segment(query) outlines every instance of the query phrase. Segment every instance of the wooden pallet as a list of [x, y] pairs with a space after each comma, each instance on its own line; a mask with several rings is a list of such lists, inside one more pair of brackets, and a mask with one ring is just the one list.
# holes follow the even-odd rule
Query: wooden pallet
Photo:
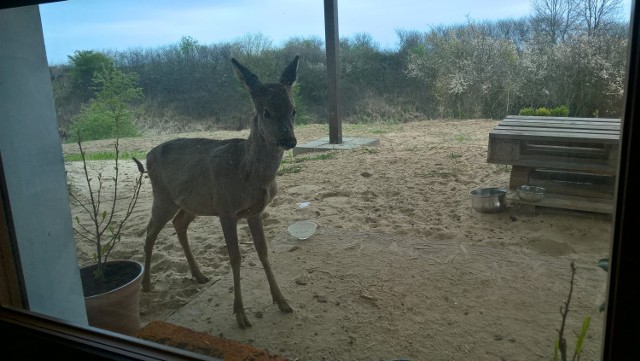
[[[509, 187], [513, 189], [523, 184], [542, 186], [547, 190], [545, 199], [537, 205], [611, 214], [613, 210], [613, 201], [618, 162], [618, 153], [620, 134], [620, 119], [602, 118], [568, 118], [554, 117], [508, 116], [489, 132], [488, 163], [512, 165]], [[521, 201], [514, 197], [516, 203]]]

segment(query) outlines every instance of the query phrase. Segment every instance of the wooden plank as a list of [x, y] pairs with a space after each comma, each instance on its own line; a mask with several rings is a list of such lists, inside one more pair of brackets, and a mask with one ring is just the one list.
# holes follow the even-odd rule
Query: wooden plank
[[583, 121], [606, 122], [621, 122], [621, 118], [590, 118], [568, 117], [556, 117], [534, 116], [508, 115], [507, 115], [505, 119], [520, 119], [543, 120], [578, 120]]
[[506, 138], [502, 138], [500, 139], [496, 139], [490, 140], [489, 145], [487, 156], [487, 163], [506, 164], [511, 164], [511, 162], [520, 158], [520, 141]]
[[532, 168], [552, 168], [564, 170], [585, 171], [600, 174], [606, 174], [615, 175], [617, 170], [616, 162], [612, 162], [611, 151], [604, 148], [599, 149], [554, 147], [547, 148], [543, 151], [544, 148], [528, 147], [523, 147], [519, 144], [505, 140], [504, 143], [501, 139], [490, 143], [487, 159], [488, 163], [527, 167]]
[[496, 163], [499, 164], [507, 164], [516, 165], [524, 167], [537, 168], [551, 168], [590, 172], [596, 174], [603, 174], [616, 175], [616, 169], [603, 162], [592, 162], [574, 159], [567, 159], [560, 157], [556, 159], [530, 159], [521, 157], [517, 162], [507, 163]]
[[500, 121], [506, 123], [517, 122], [542, 123], [540, 124], [549, 123], [576, 123], [589, 124], [616, 125], [621, 124], [621, 119], [612, 119], [604, 121], [602, 119], [594, 118], [545, 118], [543, 119], [539, 118], [535, 118], [521, 117], [519, 118], [506, 118]]
[[603, 132], [607, 134], [620, 134], [620, 130], [618, 126], [612, 125], [600, 125], [578, 124], [574, 124], [570, 125], [566, 124], [534, 124], [530, 123], [526, 124], [511, 124], [499, 123], [493, 130], [518, 130], [525, 131], [529, 130], [536, 131], [547, 131], [551, 132], [558, 131], [569, 131], [592, 132]]
[[578, 140], [588, 142], [601, 142], [609, 144], [618, 144], [619, 142], [620, 136], [615, 134], [599, 134], [579, 133], [565, 132], [561, 133], [547, 132], [517, 131], [506, 131], [498, 129], [490, 131], [490, 137], [505, 138], [531, 140], [551, 140], [566, 139], [567, 141], [572, 140]]
[[504, 119], [498, 124], [506, 124], [504, 125], [513, 124], [537, 124], [572, 125], [580, 125], [603, 126], [611, 126], [615, 127], [621, 125], [621, 122], [607, 122], [587, 120], [577, 120], [573, 119], [569, 120], [546, 120], [524, 119]]
[[592, 146], [573, 146], [562, 144], [552, 145], [548, 144], [532, 143], [524, 142], [521, 152], [528, 155], [553, 156], [575, 157], [582, 158], [587, 158], [607, 160], [609, 156], [609, 149], [603, 146], [594, 145]]
[[535, 203], [524, 201], [515, 196], [511, 200], [512, 203], [517, 204], [529, 205], [537, 207], [543, 207], [569, 209], [589, 212], [610, 214], [613, 213], [614, 206], [613, 201], [583, 197], [572, 196], [553, 194], [545, 194], [545, 198], [539, 202]]
[[516, 166], [513, 166], [511, 172], [509, 184], [509, 188], [514, 189], [522, 185], [529, 185], [529, 175], [534, 169], [532, 168]]

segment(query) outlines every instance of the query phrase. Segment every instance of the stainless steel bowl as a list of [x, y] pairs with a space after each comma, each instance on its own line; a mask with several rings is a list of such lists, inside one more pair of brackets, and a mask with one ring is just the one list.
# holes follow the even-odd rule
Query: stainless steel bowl
[[478, 188], [470, 191], [471, 200], [473, 209], [479, 212], [486, 213], [495, 213], [504, 211], [506, 207], [506, 199], [507, 189], [503, 188]]
[[539, 202], [544, 198], [545, 194], [545, 188], [537, 186], [525, 185], [517, 187], [516, 191], [519, 198], [522, 200], [529, 202]]

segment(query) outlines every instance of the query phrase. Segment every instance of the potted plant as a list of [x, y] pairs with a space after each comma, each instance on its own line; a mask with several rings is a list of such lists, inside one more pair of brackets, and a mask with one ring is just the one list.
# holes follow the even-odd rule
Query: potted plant
[[[121, 240], [123, 228], [130, 217], [138, 200], [144, 172], [142, 165], [138, 163], [139, 174], [131, 190], [131, 195], [122, 197], [121, 168], [119, 142], [120, 136], [124, 134], [131, 116], [127, 104], [140, 92], [131, 86], [135, 78], [121, 72], [114, 68], [106, 68], [93, 78], [98, 90], [97, 97], [84, 107], [77, 119], [74, 131], [82, 162], [83, 182], [87, 187], [82, 190], [69, 185], [70, 203], [84, 214], [74, 216], [74, 234], [78, 242], [90, 242], [95, 249], [93, 263], [81, 266], [80, 271], [89, 325], [116, 332], [127, 334], [132, 334], [140, 328], [139, 305], [139, 292], [144, 265], [134, 260], [110, 260], [111, 253]], [[95, 129], [108, 130], [107, 136], [114, 136], [114, 167], [108, 171], [114, 171], [112, 176], [104, 176], [102, 171], [91, 171], [88, 166], [87, 155], [83, 147], [83, 138], [85, 134], [90, 137]]]

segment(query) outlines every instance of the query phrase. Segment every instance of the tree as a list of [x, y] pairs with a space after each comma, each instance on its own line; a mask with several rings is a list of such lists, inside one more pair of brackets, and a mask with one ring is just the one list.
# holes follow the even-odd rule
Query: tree
[[137, 87], [138, 76], [134, 73], [125, 73], [115, 67], [106, 67], [100, 72], [96, 73], [93, 82], [97, 91], [96, 98], [91, 100], [88, 105], [84, 106], [72, 127], [70, 139], [77, 142], [80, 138], [83, 141], [124, 137], [136, 135], [132, 112], [129, 108], [132, 102], [142, 97], [142, 88]]
[[95, 74], [106, 68], [114, 68], [114, 60], [106, 54], [90, 50], [82, 51], [78, 50], [73, 53], [75, 54], [68, 57], [71, 66], [70, 73], [72, 81], [72, 94], [76, 97], [83, 103], [87, 101], [95, 96], [95, 92], [92, 87]]
[[565, 40], [570, 31], [575, 27], [577, 16], [578, 0], [533, 0], [531, 4], [533, 12], [533, 22], [539, 29], [539, 31], [547, 35], [554, 44]]
[[586, 32], [589, 37], [601, 33], [612, 23], [614, 23], [619, 19], [622, 7], [622, 0], [583, 0], [579, 2], [578, 12], [581, 19], [586, 27]]

